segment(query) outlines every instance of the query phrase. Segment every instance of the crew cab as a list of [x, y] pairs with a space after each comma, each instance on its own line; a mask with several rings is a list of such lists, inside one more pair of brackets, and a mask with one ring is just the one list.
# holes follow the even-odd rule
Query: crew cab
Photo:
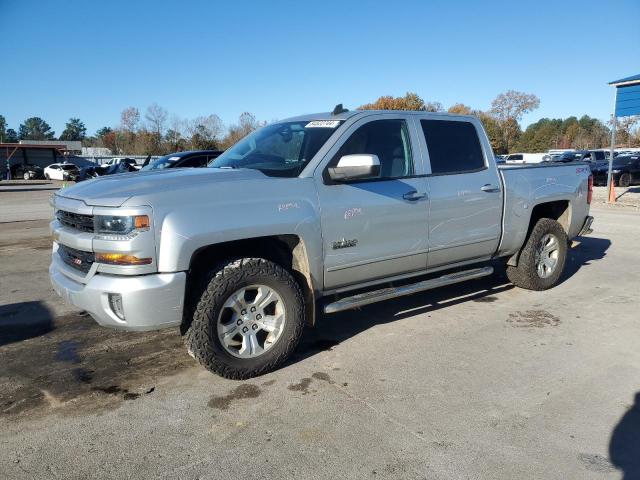
[[509, 279], [522, 289], [545, 290], [559, 283], [571, 238], [591, 232], [589, 211], [592, 189], [589, 167], [584, 163], [509, 165], [497, 166], [485, 131], [477, 117], [423, 112], [393, 111], [346, 111], [339, 106], [331, 113], [299, 116], [268, 125], [244, 138], [204, 168], [160, 170], [97, 178], [57, 192], [52, 201], [55, 217], [51, 224], [54, 242], [50, 275], [54, 289], [66, 300], [89, 313], [100, 325], [128, 330], [144, 330], [179, 326], [188, 350], [205, 368], [228, 378], [248, 378], [280, 367], [297, 345], [304, 327], [314, 325], [320, 316], [492, 274], [496, 259], [504, 259]]

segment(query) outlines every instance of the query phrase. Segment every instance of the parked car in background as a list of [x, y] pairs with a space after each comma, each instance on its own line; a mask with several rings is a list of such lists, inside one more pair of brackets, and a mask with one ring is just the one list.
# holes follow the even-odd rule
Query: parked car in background
[[[627, 155], [615, 157], [612, 163], [612, 175], [616, 186], [627, 187], [631, 185], [640, 183], [640, 155]], [[609, 162], [599, 162], [592, 170], [595, 185], [607, 185]]]
[[136, 160], [132, 158], [125, 157], [123, 158], [114, 158], [100, 165], [106, 167], [117, 165], [121, 163], [125, 163], [133, 168], [128, 169], [132, 171], [134, 170], [138, 170], [142, 167], [138, 165]]
[[86, 180], [102, 176], [133, 172], [137, 172], [138, 170], [134, 164], [122, 160], [121, 162], [85, 167], [80, 170], [76, 181], [80, 182]]
[[45, 167], [44, 172], [44, 177], [49, 180], [49, 179], [58, 180], [70, 180], [75, 181], [79, 174], [79, 169], [76, 165], [68, 163], [56, 163]]
[[539, 163], [543, 161], [544, 154], [540, 153], [515, 153], [513, 154], [509, 154], [503, 157], [506, 163]]
[[211, 161], [218, 157], [223, 152], [216, 150], [199, 150], [197, 151], [186, 151], [169, 154], [159, 158], [150, 162], [142, 168], [143, 171], [156, 170], [170, 168], [195, 168], [204, 167]]
[[11, 177], [15, 179], [21, 178], [25, 180], [38, 179], [44, 177], [43, 169], [41, 166], [29, 164], [19, 164], [11, 166]]

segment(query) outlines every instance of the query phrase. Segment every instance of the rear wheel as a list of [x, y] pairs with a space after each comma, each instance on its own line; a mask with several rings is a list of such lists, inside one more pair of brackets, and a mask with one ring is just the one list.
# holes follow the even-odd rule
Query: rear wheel
[[304, 301], [300, 287], [289, 272], [273, 262], [258, 258], [242, 258], [225, 262], [210, 272], [209, 280], [196, 306], [192, 322], [185, 335], [185, 342], [190, 353], [207, 369], [226, 378], [245, 379], [266, 373], [280, 366], [289, 356], [299, 343], [304, 326]]
[[629, 187], [631, 182], [631, 178], [629, 173], [624, 173], [620, 176], [619, 181], [619, 186], [622, 187]]
[[23, 179], [26, 180], [30, 180], [31, 176], [29, 172], [27, 171], [26, 170], [23, 174]]
[[557, 221], [547, 218], [543, 218], [538, 220], [531, 232], [521, 252], [517, 266], [507, 266], [507, 276], [512, 283], [519, 287], [531, 290], [546, 290], [557, 285], [564, 269], [568, 247], [568, 240], [565, 231]]

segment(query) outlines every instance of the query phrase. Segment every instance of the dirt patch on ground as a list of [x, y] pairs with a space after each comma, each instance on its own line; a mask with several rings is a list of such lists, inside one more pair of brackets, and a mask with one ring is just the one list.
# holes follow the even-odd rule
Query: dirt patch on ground
[[228, 410], [231, 404], [235, 401], [244, 399], [257, 398], [262, 392], [260, 388], [256, 385], [250, 384], [242, 384], [234, 389], [225, 396], [213, 396], [208, 403], [208, 407], [224, 410]]
[[12, 328], [0, 329], [0, 418], [17, 418], [26, 414], [30, 416], [41, 414], [75, 412], [80, 408], [86, 408], [92, 411], [115, 408], [123, 401], [133, 400], [153, 392], [158, 378], [169, 376], [191, 367], [197, 368], [186, 352], [178, 332], [174, 329], [142, 333], [116, 331], [98, 326], [89, 316], [74, 314], [54, 319], [49, 329], [38, 336], [18, 341], [3, 341], [5, 336], [10, 334]]
[[540, 328], [550, 326], [556, 326], [560, 324], [560, 320], [559, 318], [544, 310], [529, 310], [525, 311], [519, 311], [512, 313], [510, 313], [507, 322], [516, 327], [533, 327]]
[[47, 236], [45, 237], [40, 237], [16, 241], [12, 241], [0, 242], [0, 252], [5, 253], [16, 250], [23, 249], [50, 250], [52, 249], [53, 242], [51, 238]]
[[307, 377], [301, 379], [299, 383], [293, 384], [288, 386], [288, 389], [292, 391], [301, 392], [305, 394], [309, 393], [309, 386], [311, 385], [312, 379]]

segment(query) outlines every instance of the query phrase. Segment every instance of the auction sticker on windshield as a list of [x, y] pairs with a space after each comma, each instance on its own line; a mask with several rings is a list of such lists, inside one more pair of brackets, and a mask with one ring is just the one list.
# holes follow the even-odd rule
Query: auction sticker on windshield
[[305, 128], [335, 128], [340, 125], [341, 121], [337, 120], [315, 120], [317, 121], [312, 121], [305, 125]]

